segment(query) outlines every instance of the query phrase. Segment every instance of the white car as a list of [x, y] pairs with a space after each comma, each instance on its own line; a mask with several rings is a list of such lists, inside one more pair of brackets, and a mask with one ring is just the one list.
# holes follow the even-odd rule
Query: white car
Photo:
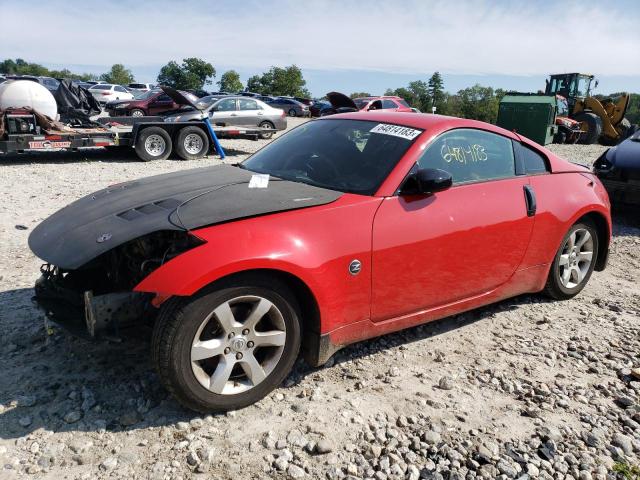
[[106, 84], [98, 84], [89, 88], [89, 91], [99, 103], [104, 104], [109, 101], [118, 100], [132, 100], [135, 96], [120, 85]]
[[154, 85], [149, 83], [131, 83], [126, 87], [130, 90], [134, 92], [146, 92], [152, 90], [154, 87]]

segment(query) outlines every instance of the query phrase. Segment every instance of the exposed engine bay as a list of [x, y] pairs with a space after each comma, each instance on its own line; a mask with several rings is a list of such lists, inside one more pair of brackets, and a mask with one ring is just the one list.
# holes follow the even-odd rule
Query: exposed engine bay
[[[44, 264], [41, 268], [42, 277], [36, 283], [36, 299], [45, 309], [51, 319], [81, 332], [86, 328], [91, 336], [95, 336], [101, 331], [110, 328], [113, 332], [146, 315], [152, 318], [154, 311], [150, 304], [151, 295], [132, 291], [135, 285], [157, 268], [184, 252], [203, 243], [198, 238], [184, 231], [158, 231], [130, 241], [103, 254], [77, 269], [66, 270], [50, 264]], [[86, 327], [77, 320], [84, 316]], [[77, 325], [72, 324], [73, 319]]]

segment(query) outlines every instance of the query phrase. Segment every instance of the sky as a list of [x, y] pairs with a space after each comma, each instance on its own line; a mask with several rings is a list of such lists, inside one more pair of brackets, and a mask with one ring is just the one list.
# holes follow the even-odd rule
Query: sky
[[274, 66], [299, 65], [313, 96], [321, 96], [329, 91], [383, 93], [386, 88], [404, 86], [411, 80], [427, 80], [434, 71], [442, 72], [446, 90], [453, 92], [476, 83], [513, 90], [532, 91], [543, 89], [547, 74], [578, 71], [595, 74], [601, 82], [596, 94], [626, 90], [640, 93], [640, 0], [562, 0], [461, 0], [451, 1], [429, 0], [259, 0], [133, 0], [0, 0], [0, 58], [21, 58], [51, 67], [98, 74], [107, 71], [113, 63], [123, 63], [141, 82], [154, 82], [160, 67], [169, 61], [198, 56], [212, 63], [220, 76], [227, 69], [237, 69], [243, 81]]

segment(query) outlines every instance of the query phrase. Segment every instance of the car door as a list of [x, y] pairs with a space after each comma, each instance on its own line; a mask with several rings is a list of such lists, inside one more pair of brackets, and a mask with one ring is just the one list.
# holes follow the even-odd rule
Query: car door
[[165, 112], [177, 108], [177, 103], [176, 105], [168, 94], [161, 93], [149, 102], [148, 110], [150, 115], [156, 115], [160, 113]]
[[224, 98], [215, 105], [210, 112], [210, 117], [213, 124], [230, 125], [238, 125], [237, 98]]
[[264, 113], [255, 100], [250, 98], [240, 98], [238, 101], [238, 108], [236, 120], [238, 125], [247, 126], [257, 126], [263, 118]]
[[442, 134], [429, 145], [414, 168], [437, 168], [448, 171], [452, 175], [453, 185], [450, 189], [428, 196], [395, 196], [385, 198], [375, 217], [373, 229], [372, 321], [380, 321], [449, 304], [488, 292], [505, 283], [520, 265], [532, 233], [533, 218], [528, 216], [523, 187], [529, 182], [526, 176], [515, 176], [515, 161], [511, 139], [484, 130], [468, 129], [455, 129]]

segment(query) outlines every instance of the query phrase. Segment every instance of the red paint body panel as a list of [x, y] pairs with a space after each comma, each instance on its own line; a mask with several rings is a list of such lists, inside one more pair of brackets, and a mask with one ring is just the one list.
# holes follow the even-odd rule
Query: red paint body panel
[[[308, 286], [316, 298], [322, 318], [322, 331], [326, 332], [352, 322], [369, 318], [371, 287], [371, 227], [375, 213], [382, 200], [378, 198], [346, 194], [337, 201], [327, 205], [296, 210], [194, 230], [193, 234], [207, 242], [173, 259], [144, 279], [134, 290], [163, 294], [189, 296], [216, 280], [236, 272], [257, 269], [279, 270], [296, 276]], [[350, 275], [348, 269], [350, 262], [358, 258], [362, 263], [362, 270], [358, 276]]]
[[[331, 121], [342, 118], [397, 124], [424, 130], [372, 197], [347, 194], [330, 204], [247, 219], [199, 229], [191, 232], [207, 242], [171, 260], [145, 278], [134, 290], [155, 293], [161, 296], [189, 296], [216, 280], [237, 272], [255, 269], [274, 269], [294, 275], [306, 284], [316, 299], [320, 312], [320, 331], [338, 345], [368, 338], [474, 308], [522, 293], [539, 291], [544, 287], [550, 265], [565, 233], [578, 218], [589, 212], [596, 212], [604, 217], [611, 232], [608, 196], [600, 182], [583, 168], [560, 159], [547, 150], [504, 129], [477, 121], [421, 114], [377, 111], [351, 113], [325, 117], [319, 121]], [[396, 193], [401, 183], [429, 143], [440, 134], [455, 128], [477, 128], [523, 142], [546, 155], [553, 173], [460, 185], [434, 195], [418, 197], [398, 197]], [[527, 216], [523, 185], [531, 186], [536, 194], [537, 212], [532, 218]], [[349, 264], [354, 258], [363, 262], [359, 275], [349, 274]]]
[[375, 217], [373, 233], [373, 291], [372, 320], [377, 321], [455, 302], [493, 290], [508, 281], [520, 265], [530, 239], [534, 221], [532, 217], [527, 217], [523, 188], [529, 178], [523, 176], [512, 179], [455, 186], [450, 189], [428, 197], [387, 197]]

